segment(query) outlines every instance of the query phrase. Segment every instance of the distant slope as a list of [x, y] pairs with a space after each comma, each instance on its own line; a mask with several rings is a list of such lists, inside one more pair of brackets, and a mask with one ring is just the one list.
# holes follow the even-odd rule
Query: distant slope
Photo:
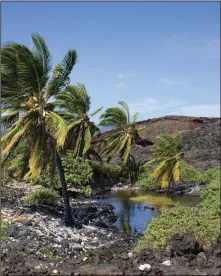
[[[187, 162], [200, 169], [204, 169], [220, 165], [220, 118], [193, 117], [185, 116], [166, 116], [164, 117], [156, 118], [138, 122], [138, 125], [145, 129], [139, 135], [144, 139], [154, 141], [155, 137], [163, 133], [172, 133], [178, 130], [183, 133], [182, 145], [181, 146], [185, 153], [185, 157], [184, 158]], [[132, 153], [135, 157], [137, 161], [144, 163], [152, 159], [153, 146], [143, 147], [136, 145], [132, 147]], [[106, 134], [102, 133], [99, 138], [103, 138]], [[117, 158], [113, 160], [115, 162], [119, 161]]]

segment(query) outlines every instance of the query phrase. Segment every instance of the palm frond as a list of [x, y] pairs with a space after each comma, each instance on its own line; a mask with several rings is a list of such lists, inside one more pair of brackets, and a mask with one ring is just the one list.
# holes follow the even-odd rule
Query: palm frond
[[77, 136], [76, 143], [74, 149], [73, 155], [76, 156], [77, 156], [79, 149], [80, 144], [82, 137], [82, 130], [80, 130]]
[[129, 108], [127, 104], [123, 101], [119, 101], [118, 103], [122, 106], [126, 113], [127, 117], [127, 123], [129, 124], [130, 123], [130, 119]]
[[101, 107], [96, 110], [91, 114], [89, 115], [92, 117], [100, 112], [103, 108], [104, 107]]
[[55, 112], [65, 120], [69, 122], [74, 120], [75, 118], [76, 120], [76, 116], [74, 114], [64, 110], [56, 110]]
[[4, 148], [5, 147], [7, 143], [9, 143], [14, 135], [19, 131], [19, 127], [21, 126], [17, 125], [14, 127], [1, 138], [1, 146]]
[[178, 182], [180, 177], [180, 161], [176, 161], [174, 167], [173, 165], [172, 172], [173, 178], [175, 182]]
[[10, 153], [11, 150], [17, 145], [20, 140], [25, 134], [29, 126], [28, 124], [26, 125], [15, 133], [13, 137], [12, 137], [10, 142], [4, 147], [2, 152], [3, 154], [4, 155]]
[[91, 141], [92, 137], [91, 135], [90, 128], [88, 127], [85, 132], [84, 139], [84, 143], [83, 154], [85, 155], [89, 149], [91, 145]]
[[64, 145], [68, 130], [68, 128], [64, 120], [57, 114], [53, 112], [49, 112], [46, 116], [46, 128], [49, 133], [56, 139], [57, 143], [57, 145], [63, 147], [63, 145]]
[[82, 119], [79, 119], [75, 121], [68, 125], [68, 131], [69, 131], [77, 125], [78, 125], [82, 123]]
[[12, 111], [7, 114], [2, 116], [1, 117], [1, 125], [3, 124], [4, 126], [8, 128], [12, 126], [12, 125], [19, 117], [19, 112], [16, 111]]
[[135, 113], [135, 114], [132, 119], [132, 124], [133, 122], [134, 124], [137, 119], [139, 115], [139, 112]]
[[40, 163], [43, 156], [43, 152], [42, 150], [43, 146], [42, 143], [44, 143], [44, 137], [39, 137], [35, 144], [34, 149], [32, 152], [31, 156], [29, 160], [29, 165], [31, 174], [30, 177], [31, 179], [35, 179], [39, 176], [40, 172], [41, 165]]
[[165, 171], [162, 176], [161, 185], [162, 188], [165, 188], [169, 186], [169, 180], [170, 182], [169, 177], [169, 172], [167, 171]]
[[131, 148], [131, 137], [129, 136], [128, 135], [127, 146], [123, 156], [123, 160], [124, 160], [123, 164], [126, 165], [128, 160], [129, 155]]
[[77, 54], [75, 50], [69, 50], [68, 52], [63, 59], [60, 64], [57, 65], [54, 71], [52, 78], [49, 82], [47, 91], [47, 96], [49, 99], [52, 95], [53, 96], [62, 91], [64, 91], [69, 84], [70, 81], [69, 76], [73, 69], [75, 64], [77, 63]]
[[51, 55], [45, 41], [39, 34], [35, 33], [34, 32], [31, 36], [34, 45], [32, 51], [35, 62], [35, 64], [37, 68], [39, 80], [40, 91], [45, 87], [47, 83], [49, 78], [49, 74], [52, 68], [52, 60]]
[[112, 126], [119, 127], [127, 124], [128, 122], [127, 115], [124, 111], [124, 110], [118, 107], [113, 107], [115, 108], [110, 108], [106, 109], [104, 113], [100, 116], [100, 121], [99, 125], [104, 126]]

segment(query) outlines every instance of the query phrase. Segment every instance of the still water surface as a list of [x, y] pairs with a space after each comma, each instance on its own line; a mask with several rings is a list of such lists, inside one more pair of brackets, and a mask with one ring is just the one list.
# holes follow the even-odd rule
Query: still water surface
[[[118, 227], [126, 233], [134, 233], [138, 232], [142, 233], [147, 228], [146, 223], [150, 223], [154, 217], [160, 216], [161, 212], [166, 209], [174, 207], [175, 204], [178, 203], [185, 206], [190, 206], [197, 205], [200, 201], [200, 197], [190, 196], [175, 196], [171, 197], [164, 195], [156, 195], [143, 193], [140, 191], [130, 191], [114, 191], [104, 194], [109, 197], [105, 199], [99, 199], [98, 202], [109, 203], [115, 207], [115, 212], [119, 215], [118, 219], [115, 224]], [[146, 208], [148, 207], [154, 207], [153, 210]]]

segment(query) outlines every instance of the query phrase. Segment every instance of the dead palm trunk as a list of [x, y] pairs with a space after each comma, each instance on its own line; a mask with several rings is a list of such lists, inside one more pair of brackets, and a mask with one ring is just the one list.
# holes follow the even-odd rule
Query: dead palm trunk
[[59, 174], [62, 187], [62, 194], [64, 205], [64, 222], [66, 226], [73, 226], [74, 224], [73, 218], [72, 217], [68, 194], [64, 171], [62, 164], [61, 159], [57, 151], [56, 152], [56, 161]]

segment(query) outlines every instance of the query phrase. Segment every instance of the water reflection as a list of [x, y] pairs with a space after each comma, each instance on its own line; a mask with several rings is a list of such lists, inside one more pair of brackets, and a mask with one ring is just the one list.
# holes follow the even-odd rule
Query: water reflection
[[[113, 192], [105, 194], [109, 198], [105, 199], [99, 199], [99, 201], [111, 204], [115, 207], [115, 211], [119, 216], [116, 224], [120, 229], [126, 233], [133, 233], [142, 232], [147, 229], [146, 223], [152, 222], [152, 219], [157, 217], [168, 208], [171, 208], [178, 202], [183, 205], [188, 206], [196, 205], [200, 202], [200, 198], [191, 196], [184, 196], [168, 197], [163, 195], [143, 194], [141, 192], [129, 191], [113, 191]], [[155, 209], [149, 209], [153, 207]]]

